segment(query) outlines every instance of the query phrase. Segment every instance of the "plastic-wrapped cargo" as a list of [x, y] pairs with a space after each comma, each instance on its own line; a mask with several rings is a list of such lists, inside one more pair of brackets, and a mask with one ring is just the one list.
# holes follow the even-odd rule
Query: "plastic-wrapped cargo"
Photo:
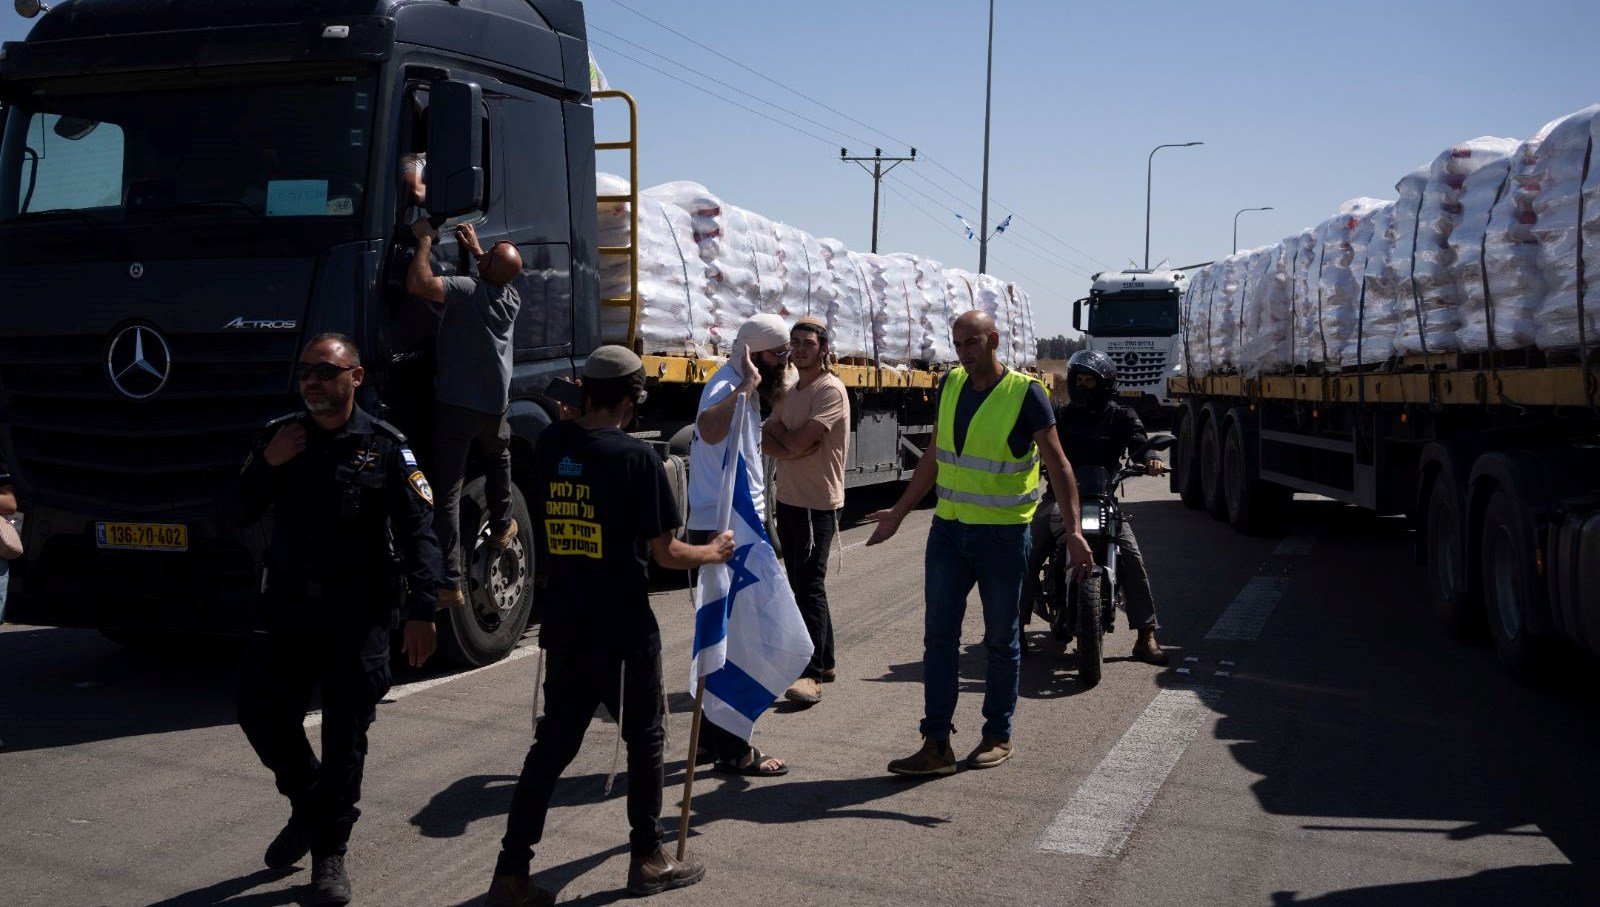
[[1393, 355], [1393, 329], [1375, 341], [1371, 333], [1380, 315], [1390, 326], [1394, 325], [1398, 288], [1392, 277], [1390, 262], [1396, 240], [1396, 202], [1386, 202], [1368, 213], [1361, 231], [1366, 244], [1363, 253], [1351, 266], [1352, 277], [1360, 281], [1357, 292], [1355, 316], [1350, 332], [1345, 336], [1339, 362], [1343, 367], [1362, 366], [1385, 362]]
[[1037, 343], [1031, 298], [1021, 287], [1014, 283], [1009, 283], [1006, 288], [1014, 303], [1012, 311], [1014, 320], [1013, 343], [1017, 366], [1027, 368], [1036, 367], [1038, 363]]
[[781, 287], [778, 299], [778, 314], [790, 321], [806, 315], [825, 318], [832, 299], [832, 275], [824, 262], [822, 249], [816, 238], [802, 230], [782, 223], [774, 223], [777, 249], [778, 279]]
[[[1274, 306], [1287, 298], [1278, 293], [1279, 263], [1281, 259], [1281, 246], [1273, 245], [1247, 251], [1244, 284], [1239, 297], [1239, 326], [1240, 350], [1236, 363], [1242, 372], [1253, 377], [1282, 363], [1282, 355], [1278, 349], [1287, 319], [1275, 316]], [[1288, 344], [1282, 343], [1285, 352]]]
[[[1530, 176], [1538, 187], [1532, 205], [1535, 221], [1531, 230], [1538, 242], [1538, 261], [1545, 292], [1534, 314], [1537, 346], [1545, 350], [1577, 350], [1580, 341], [1578, 323], [1581, 226], [1587, 210], [1600, 203], [1600, 193], [1595, 193], [1596, 178], [1591, 174], [1588, 192], [1584, 184], [1585, 167], [1593, 173], [1591, 134], [1600, 106], [1595, 105], [1562, 118], [1546, 127]], [[1589, 340], [1594, 343], [1595, 328], [1600, 325], [1594, 306], [1586, 296], [1584, 303]]]
[[[1495, 349], [1519, 349], [1534, 346], [1538, 328], [1533, 316], [1544, 296], [1544, 282], [1539, 266], [1539, 242], [1533, 231], [1537, 216], [1533, 206], [1539, 190], [1539, 150], [1546, 135], [1544, 131], [1522, 142], [1508, 160], [1508, 181], [1492, 206], [1482, 243], [1483, 270], [1487, 281], [1487, 300], [1470, 306], [1464, 298], [1462, 338], [1462, 350], [1478, 352], [1489, 349], [1492, 338]], [[1493, 178], [1481, 172], [1468, 179], [1481, 184]], [[1489, 322], [1492, 313], [1494, 325], [1492, 337]], [[1476, 291], [1481, 295], [1483, 279]]]
[[947, 278], [942, 264], [937, 261], [906, 253], [895, 253], [889, 257], [902, 259], [911, 267], [913, 280], [908, 290], [914, 298], [913, 311], [918, 320], [914, 328], [917, 350], [915, 358], [925, 362], [948, 362], [954, 360], [954, 350], [950, 335], [953, 320], [952, 301], [947, 294]]
[[1311, 353], [1309, 340], [1314, 332], [1304, 324], [1305, 312], [1314, 311], [1315, 299], [1315, 273], [1313, 266], [1317, 245], [1315, 228], [1308, 228], [1285, 241], [1291, 253], [1290, 267], [1288, 273], [1289, 302], [1291, 317], [1289, 366], [1294, 367], [1308, 365]]
[[[1575, 348], [1581, 339], [1586, 352], [1595, 348], [1600, 332], [1600, 151], [1593, 151], [1587, 178], [1583, 186], [1584, 209], [1581, 226], [1583, 242], [1584, 284], [1583, 290], [1584, 334], [1579, 338], [1577, 312], [1573, 310], [1571, 323], [1552, 325], [1553, 340], [1558, 340], [1563, 333], [1570, 338]], [[1600, 146], [1600, 117], [1591, 118], [1591, 149]]]
[[1459, 351], [1460, 303], [1459, 288], [1453, 269], [1456, 251], [1449, 241], [1463, 211], [1461, 197], [1465, 180], [1479, 169], [1514, 152], [1518, 144], [1514, 140], [1491, 137], [1482, 137], [1447, 148], [1430, 164], [1418, 214], [1411, 265], [1413, 298], [1409, 318], [1400, 318], [1394, 346], [1399, 354]]
[[1428, 180], [1428, 169], [1419, 168], [1399, 180], [1396, 185], [1398, 199], [1395, 203], [1392, 225], [1392, 239], [1387, 242], [1382, 271], [1375, 281], [1369, 278], [1365, 311], [1365, 321], [1361, 328], [1362, 355], [1368, 362], [1385, 361], [1397, 354], [1396, 344], [1403, 325], [1409, 320], [1415, 330], [1417, 299], [1413, 291], [1412, 268], [1418, 221]]
[[977, 274], [961, 269], [949, 268], [945, 270], [946, 280], [946, 293], [951, 302], [952, 322], [961, 315], [978, 307], [976, 295], [977, 289]]
[[[711, 320], [703, 263], [699, 260], [690, 216], [683, 209], [641, 196], [639, 218], [639, 308], [637, 336], [645, 353], [701, 354], [708, 343]], [[612, 201], [597, 203], [597, 226], [601, 245], [624, 246], [630, 243], [629, 203]], [[627, 257], [606, 255], [601, 264], [601, 298], [618, 299], [629, 297], [631, 276]], [[602, 340], [615, 343], [626, 343], [631, 315], [627, 307], [602, 306], [600, 313]], [[630, 188], [625, 178], [600, 172], [597, 176], [597, 195], [626, 195]]]
[[1316, 230], [1316, 246], [1311, 267], [1313, 300], [1308, 300], [1307, 334], [1302, 344], [1309, 350], [1307, 362], [1335, 369], [1343, 364], [1347, 342], [1356, 334], [1361, 305], [1361, 288], [1367, 251], [1374, 230], [1373, 213], [1390, 202], [1363, 197], [1345, 201], [1335, 216], [1323, 222]]
[[914, 309], [915, 301], [910, 290], [915, 278], [911, 266], [902, 257], [858, 252], [872, 296], [873, 334], [876, 357], [882, 362], [890, 364], [909, 364], [921, 348], [916, 325], [918, 316]]
[[1209, 360], [1214, 370], [1228, 373], [1237, 370], [1240, 351], [1240, 313], [1248, 263], [1248, 253], [1236, 253], [1223, 260], [1220, 275], [1221, 282], [1209, 305], [1207, 334], [1210, 347]]
[[975, 299], [977, 307], [993, 318], [999, 335], [999, 348], [997, 353], [1004, 364], [1014, 368], [1017, 364], [1012, 340], [1014, 323], [1013, 308], [1016, 303], [1006, 291], [1006, 283], [992, 274], [984, 273], [975, 276]]
[[[1525, 310], [1515, 315], [1503, 305], [1496, 291], [1490, 247], [1507, 242], [1505, 231], [1492, 229], [1494, 210], [1515, 189], [1511, 171], [1519, 154], [1490, 163], [1468, 177], [1462, 187], [1460, 217], [1449, 239], [1453, 252], [1452, 274], [1460, 302], [1458, 336], [1459, 348], [1467, 353], [1488, 350], [1492, 338], [1497, 349], [1522, 347], [1533, 343], [1531, 313]], [[1536, 249], [1530, 244], [1516, 244], [1524, 247], [1536, 257]], [[1491, 315], [1495, 323], [1494, 338], [1490, 334]], [[1512, 340], [1519, 332], [1524, 336], [1520, 341]], [[1526, 325], [1519, 330], [1518, 321]]]
[[1193, 375], [1203, 375], [1211, 372], [1210, 344], [1207, 329], [1209, 322], [1209, 306], [1212, 296], [1212, 285], [1216, 281], [1220, 265], [1214, 262], [1199, 270], [1190, 280], [1180, 304], [1182, 319], [1182, 338], [1186, 372]]
[[849, 250], [841, 240], [824, 237], [819, 244], [836, 293], [834, 301], [826, 316], [831, 334], [834, 354], [842, 358], [872, 358], [875, 354], [872, 330], [872, 295], [857, 255]]

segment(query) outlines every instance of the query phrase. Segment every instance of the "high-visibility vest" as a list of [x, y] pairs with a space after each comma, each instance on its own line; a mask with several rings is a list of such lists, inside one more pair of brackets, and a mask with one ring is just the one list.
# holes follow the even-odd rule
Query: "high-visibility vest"
[[960, 367], [949, 373], [941, 393], [936, 434], [937, 490], [936, 516], [968, 524], [989, 525], [1021, 525], [1030, 523], [1042, 495], [1038, 446], [1032, 443], [1022, 458], [1013, 455], [1008, 440], [1034, 379], [1013, 370], [1007, 370], [976, 411], [967, 429], [962, 450], [955, 450], [955, 417], [957, 402], [969, 375]]

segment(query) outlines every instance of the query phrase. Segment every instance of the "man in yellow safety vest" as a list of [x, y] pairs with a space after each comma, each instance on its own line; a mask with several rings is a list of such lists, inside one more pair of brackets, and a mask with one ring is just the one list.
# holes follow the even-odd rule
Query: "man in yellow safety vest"
[[[1054, 414], [1042, 385], [1029, 376], [1006, 368], [998, 358], [999, 335], [991, 316], [972, 310], [956, 320], [952, 333], [961, 367], [950, 372], [940, 387], [936, 428], [904, 494], [892, 508], [867, 515], [878, 523], [867, 545], [889, 540], [907, 513], [933, 489], [939, 497], [925, 555], [924, 717], [919, 727], [925, 743], [915, 755], [889, 763], [891, 773], [921, 776], [952, 774], [958, 766], [949, 740], [957, 698], [960, 631], [968, 595], [976, 584], [983, 607], [987, 663], [982, 740], [966, 759], [968, 768], [993, 768], [1012, 756], [1011, 721], [1016, 706], [1020, 667], [1020, 596], [1027, 563], [1029, 525], [1041, 496], [1040, 471], [1041, 459], [1057, 492], [1066, 526], [1080, 527], [1076, 482], [1056, 434]], [[1094, 557], [1080, 530], [1074, 528], [1066, 543], [1074, 567], [1091, 567]]]

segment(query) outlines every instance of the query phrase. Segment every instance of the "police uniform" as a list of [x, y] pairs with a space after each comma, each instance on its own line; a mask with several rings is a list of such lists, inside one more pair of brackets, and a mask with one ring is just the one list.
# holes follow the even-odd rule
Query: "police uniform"
[[[274, 773], [278, 789], [291, 801], [294, 821], [304, 824], [314, 857], [343, 855], [356, 818], [369, 724], [390, 685], [389, 638], [403, 608], [407, 619], [432, 620], [441, 559], [432, 526], [432, 491], [400, 431], [356, 407], [346, 425], [332, 431], [321, 429], [305, 411], [276, 419], [259, 435], [241, 472], [232, 504], [237, 523], [250, 526], [270, 510], [271, 532], [254, 635], [244, 669], [239, 696], [239, 723], [263, 763]], [[306, 426], [306, 449], [276, 468], [265, 463], [264, 450], [281, 427], [296, 423]], [[321, 688], [323, 760], [319, 763], [303, 731], [303, 719], [316, 689]]]

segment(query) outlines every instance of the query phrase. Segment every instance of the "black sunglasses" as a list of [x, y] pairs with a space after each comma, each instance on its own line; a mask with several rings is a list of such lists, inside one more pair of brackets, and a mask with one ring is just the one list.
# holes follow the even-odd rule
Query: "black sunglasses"
[[332, 381], [345, 372], [354, 370], [354, 366], [343, 366], [326, 362], [312, 364], [297, 363], [293, 370], [293, 375], [296, 381], [304, 381], [313, 375], [321, 381]]

